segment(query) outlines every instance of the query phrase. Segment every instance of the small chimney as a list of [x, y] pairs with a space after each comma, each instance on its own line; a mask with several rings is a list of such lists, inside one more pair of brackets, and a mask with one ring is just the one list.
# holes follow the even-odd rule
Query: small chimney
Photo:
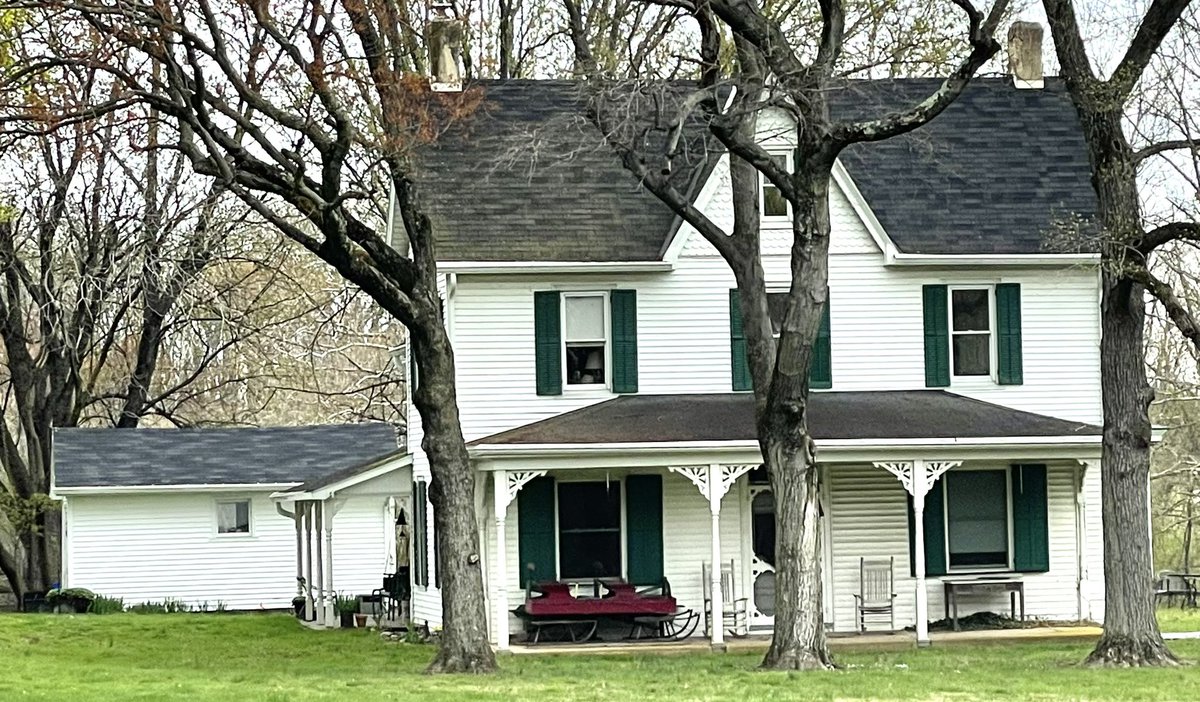
[[1040, 89], [1044, 87], [1042, 51], [1043, 29], [1039, 23], [1033, 22], [1017, 21], [1011, 25], [1008, 35], [1008, 53], [1009, 67], [1016, 87], [1024, 89]]
[[432, 4], [430, 18], [427, 31], [427, 42], [430, 54], [430, 67], [432, 74], [431, 89], [436, 92], [458, 92], [462, 90], [462, 76], [461, 53], [463, 34], [463, 23], [453, 16], [451, 5], [442, 1]]

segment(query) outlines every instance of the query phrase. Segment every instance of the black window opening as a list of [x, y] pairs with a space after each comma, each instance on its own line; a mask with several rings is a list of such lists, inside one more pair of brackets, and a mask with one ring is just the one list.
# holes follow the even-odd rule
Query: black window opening
[[769, 491], [764, 491], [756, 494], [751, 503], [752, 533], [752, 547], [754, 556], [762, 562], [774, 567], [776, 559], [776, 534], [775, 503], [773, 493]]
[[947, 541], [950, 568], [1009, 567], [1009, 516], [1007, 471], [1001, 470], [952, 471], [945, 476]]
[[592, 482], [561, 482], [557, 484], [558, 506], [559, 576], [565, 579], [597, 578], [616, 578], [622, 576], [621, 483], [614, 481]]

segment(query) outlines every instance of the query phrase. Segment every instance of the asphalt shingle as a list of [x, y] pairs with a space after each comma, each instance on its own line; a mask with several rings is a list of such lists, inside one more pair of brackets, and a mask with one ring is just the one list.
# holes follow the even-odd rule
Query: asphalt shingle
[[[657, 261], [677, 222], [666, 206], [639, 186], [583, 115], [584, 94], [579, 83], [570, 81], [513, 80], [479, 82], [485, 100], [479, 112], [420, 155], [418, 176], [435, 231], [440, 261]], [[1044, 253], [1052, 232], [1064, 222], [1094, 217], [1096, 205], [1081, 128], [1062, 82], [1050, 77], [1042, 89], [1016, 89], [1009, 78], [975, 79], [961, 98], [929, 125], [909, 135], [847, 149], [842, 161], [890, 237], [902, 252], [935, 254]], [[834, 116], [876, 115], [917, 103], [939, 84], [930, 78], [846, 82], [829, 92]], [[721, 152], [694, 124], [672, 174], [679, 189], [695, 194]], [[659, 117], [671, 112], [642, 103], [647, 113]], [[652, 140], [666, 133], [660, 129], [649, 132]]]
[[355, 467], [398, 451], [398, 430], [388, 423], [374, 423], [289, 427], [245, 428], [146, 429], [74, 428], [54, 431], [54, 470], [56, 487], [118, 487], [201, 484], [298, 484], [344, 469]]

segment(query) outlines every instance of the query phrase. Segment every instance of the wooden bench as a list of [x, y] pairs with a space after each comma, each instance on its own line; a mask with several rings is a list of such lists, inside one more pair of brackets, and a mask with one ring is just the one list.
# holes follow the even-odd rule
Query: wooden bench
[[960, 595], [971, 595], [1010, 592], [1011, 616], [1016, 620], [1018, 613], [1018, 598], [1020, 606], [1019, 611], [1020, 620], [1025, 621], [1025, 602], [1024, 583], [1020, 576], [982, 576], [967, 578], [943, 578], [945, 612], [946, 618], [952, 619], [953, 631], [960, 631], [958, 612], [958, 599]]

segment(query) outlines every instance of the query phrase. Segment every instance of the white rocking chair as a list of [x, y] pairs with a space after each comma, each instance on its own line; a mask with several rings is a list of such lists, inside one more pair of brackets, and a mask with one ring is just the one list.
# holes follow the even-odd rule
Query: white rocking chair
[[[722, 607], [722, 624], [731, 636], [740, 637], [748, 635], [748, 597], [738, 597], [733, 559], [727, 564], [721, 563], [721, 588], [723, 596]], [[709, 562], [703, 562], [702, 567], [702, 581], [704, 601], [704, 635], [709, 637], [712, 624], [712, 581]]]
[[894, 601], [896, 597], [894, 590], [893, 572], [894, 558], [890, 556], [887, 560], [879, 559], [869, 560], [865, 558], [860, 558], [860, 592], [855, 594], [856, 620], [860, 634], [866, 632], [865, 618], [869, 615], [888, 615], [890, 620], [890, 631], [895, 631]]

